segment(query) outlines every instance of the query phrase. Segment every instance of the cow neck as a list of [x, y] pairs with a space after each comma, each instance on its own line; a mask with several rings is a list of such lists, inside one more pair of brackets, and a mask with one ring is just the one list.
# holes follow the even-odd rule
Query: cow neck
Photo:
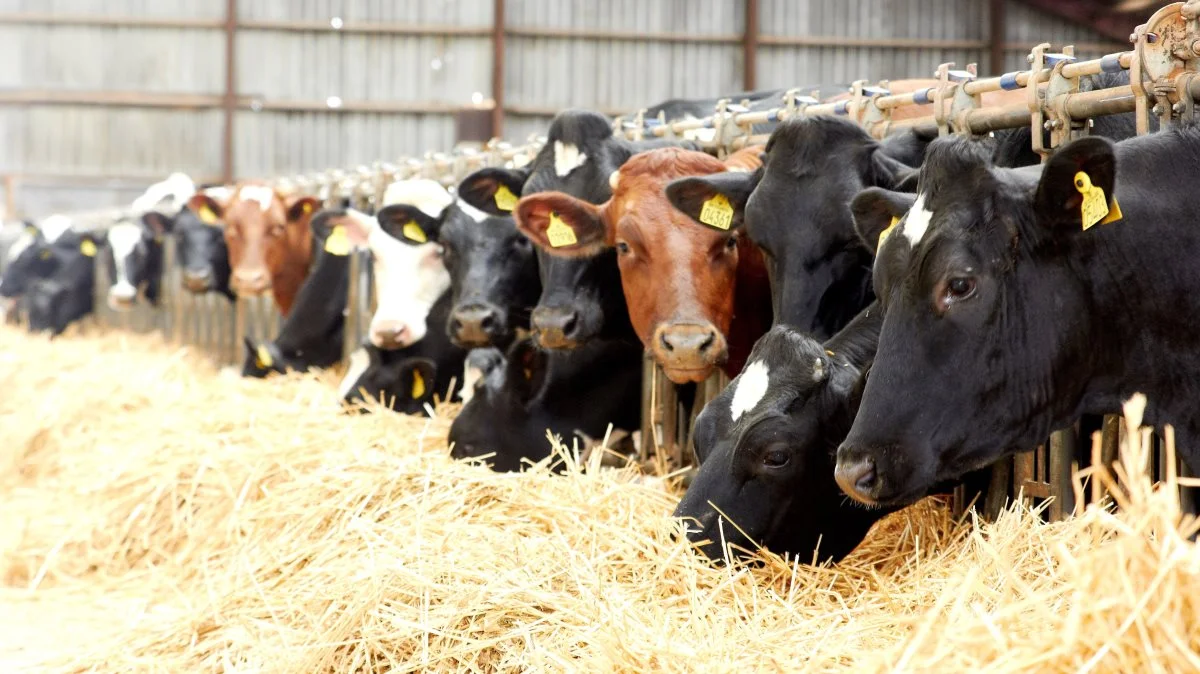
[[293, 306], [294, 310], [283, 323], [275, 343], [284, 354], [315, 351], [327, 346], [342, 333], [349, 286], [349, 255], [319, 254], [316, 265], [300, 287]]
[[288, 235], [288, 244], [285, 248], [280, 267], [272, 280], [272, 293], [276, 303], [284, 317], [289, 315], [300, 289], [308, 275], [312, 256], [312, 236], [310, 228], [305, 222], [302, 229], [296, 225], [297, 231]]
[[734, 308], [728, 336], [728, 358], [722, 369], [731, 379], [741, 372], [755, 343], [770, 329], [773, 322], [772, 294], [764, 259], [760, 249], [745, 236], [740, 236], [738, 242], [738, 264], [735, 275]]

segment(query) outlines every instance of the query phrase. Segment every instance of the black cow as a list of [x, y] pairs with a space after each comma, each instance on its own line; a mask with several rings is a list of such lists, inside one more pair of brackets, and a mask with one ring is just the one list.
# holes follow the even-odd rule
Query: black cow
[[54, 269], [55, 261], [46, 249], [45, 238], [37, 227], [29, 225], [11, 245], [6, 253], [6, 258], [3, 272], [0, 276], [0, 297], [10, 301], [18, 298], [24, 294], [29, 284], [36, 279], [48, 276]]
[[257, 345], [248, 337], [244, 338], [245, 353], [242, 376], [262, 378], [273, 372], [280, 373], [291, 371], [305, 372], [312, 367], [324, 368], [332, 366], [341, 360], [344, 346], [345, 316], [348, 297], [351, 248], [344, 230], [330, 236], [346, 214], [339, 210], [323, 210], [314, 215], [310, 223], [316, 260], [313, 268], [301, 287], [292, 308], [274, 340]]
[[43, 245], [38, 255], [42, 270], [50, 269], [46, 274], [32, 278], [25, 289], [23, 300], [28, 317], [30, 332], [49, 332], [53, 337], [61, 334], [68, 325], [90, 314], [94, 307], [95, 277], [95, 259], [98, 249], [95, 235], [68, 231], [60, 235], [51, 243]]
[[[878, 353], [856, 421], [838, 453], [837, 478], [844, 491], [867, 503], [902, 504], [919, 498], [933, 484], [1031, 446], [1054, 429], [1066, 427], [1084, 413], [1112, 413], [1135, 391], [1148, 395], [1147, 424], [1174, 424], [1181, 453], [1193, 470], [1200, 468], [1194, 442], [1200, 423], [1196, 410], [1198, 363], [1194, 325], [1200, 317], [1200, 270], [1190, 261], [1200, 250], [1200, 234], [1190, 225], [1200, 219], [1200, 207], [1181, 184], [1200, 167], [1200, 130], [1191, 127], [1113, 143], [1091, 137], [1066, 144], [1041, 168], [1011, 170], [992, 167], [987, 150], [966, 139], [950, 138], [933, 144], [921, 173], [918, 200], [881, 247], [879, 265], [888, 269], [889, 282], [882, 288], [887, 304]], [[1097, 220], [1107, 211], [1114, 221]]]
[[454, 344], [441, 328], [446, 324], [452, 305], [452, 294], [447, 290], [434, 304], [427, 316], [427, 331], [423, 338], [406, 347], [393, 350], [382, 350], [368, 342], [352, 354], [349, 367], [339, 389], [340, 398], [348, 404], [361, 403], [368, 397], [378, 400], [395, 411], [408, 414], [423, 413], [425, 404], [432, 403], [435, 393], [443, 400], [452, 400], [463, 387], [463, 366], [467, 351]]
[[610, 422], [618, 429], [638, 428], [640, 413], [639, 396], [629, 394], [641, 387], [641, 346], [592, 340], [569, 354], [552, 354], [540, 349], [531, 337], [516, 342], [504, 356], [497, 349], [478, 349], [470, 352], [468, 368], [482, 371], [470, 399], [450, 428], [451, 456], [457, 459], [482, 458], [497, 472], [519, 471], [527, 461], [536, 462], [549, 456], [552, 448], [546, 436], [548, 429], [570, 446], [578, 432], [592, 438], [603, 436]]
[[140, 295], [152, 305], [157, 306], [161, 291], [163, 268], [163, 239], [171, 231], [172, 223], [170, 219], [154, 210], [138, 216], [124, 217], [112, 225], [106, 232], [103, 254], [109, 277], [108, 304], [113, 311], [131, 311]]
[[182, 273], [182, 287], [195, 295], [214, 291], [233, 301], [235, 296], [229, 285], [231, 271], [223, 229], [217, 222], [215, 215], [210, 213], [198, 214], [185, 205], [175, 218], [172, 230], [176, 243], [176, 259]]

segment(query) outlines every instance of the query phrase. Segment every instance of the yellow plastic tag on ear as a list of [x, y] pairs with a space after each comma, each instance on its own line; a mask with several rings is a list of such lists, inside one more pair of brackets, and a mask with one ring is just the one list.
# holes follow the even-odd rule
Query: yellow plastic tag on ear
[[202, 206], [197, 214], [201, 221], [207, 224], [216, 224], [218, 219], [214, 211], [209, 206], [206, 205]]
[[428, 240], [426, 234], [414, 220], [411, 220], [403, 226], [402, 231], [403, 236], [417, 243], [426, 243]]
[[39, 255], [40, 260], [46, 260], [50, 258], [53, 254], [48, 250], [42, 250]]
[[1090, 177], [1086, 172], [1081, 171], [1075, 174], [1074, 181], [1075, 187], [1083, 197], [1081, 207], [1081, 219], [1082, 229], [1086, 230], [1099, 223], [1112, 221], [1107, 219], [1110, 214], [1110, 209], [1106, 198], [1103, 189], [1092, 184]]
[[80, 245], [80, 250], [82, 254], [88, 257], [94, 257], [97, 252], [97, 248], [94, 242], [84, 239]]
[[326, 239], [324, 247], [324, 251], [332, 255], [339, 256], [345, 256], [349, 254], [351, 249], [351, 245], [346, 233], [343, 225], [336, 225], [330, 232]]
[[412, 372], [413, 378], [411, 392], [411, 398], [414, 400], [419, 400], [425, 394], [426, 386], [424, 378], [419, 370], [414, 369]]
[[302, 206], [302, 210], [304, 214], [310, 214], [313, 210], [313, 206], [311, 202], [305, 201]]
[[550, 223], [546, 230], [546, 235], [551, 246], [555, 248], [577, 244], [577, 238], [573, 229], [566, 225], [556, 213], [550, 213]]
[[270, 369], [273, 365], [273, 358], [265, 345], [259, 345], [256, 350], [256, 366], [262, 369]]
[[717, 194], [704, 202], [699, 217], [699, 222], [723, 230], [730, 229], [733, 217], [733, 209], [725, 195]]
[[1105, 217], [1098, 223], [1103, 225], [1123, 219], [1123, 214], [1117, 201], [1114, 195], [1111, 205], [1111, 209], [1106, 217]]
[[494, 201], [498, 209], [503, 211], [510, 212], [516, 209], [518, 198], [506, 185], [500, 185], [494, 194]]
[[900, 220], [898, 216], [893, 216], [889, 225], [889, 226], [880, 232], [877, 242], [877, 250], [882, 247], [883, 243], [893, 230]]

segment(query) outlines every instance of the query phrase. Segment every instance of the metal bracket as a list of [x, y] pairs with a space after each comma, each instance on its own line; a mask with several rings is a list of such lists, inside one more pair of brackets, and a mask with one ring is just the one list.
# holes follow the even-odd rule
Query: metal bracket
[[948, 135], [950, 131], [947, 107], [945, 103], [946, 90], [950, 87], [949, 73], [954, 62], [940, 64], [934, 73], [938, 81], [938, 85], [933, 93], [932, 100], [934, 107], [934, 117], [938, 130], [938, 136]]
[[968, 111], [982, 107], [981, 94], [972, 95], [966, 91], [964, 84], [977, 78], [977, 64], [972, 63], [967, 65], [966, 70], [951, 70], [946, 73], [947, 80], [956, 84], [950, 108], [949, 115], [951, 126], [955, 133], [960, 134], [970, 135], [970, 128], [966, 121]]
[[1050, 43], [1043, 43], [1034, 47], [1028, 58], [1030, 65], [1030, 73], [1026, 87], [1027, 97], [1027, 105], [1030, 112], [1032, 150], [1045, 160], [1051, 152], [1044, 145], [1045, 118], [1043, 101], [1039, 86], [1043, 72], [1046, 67], [1045, 53], [1050, 47]]
[[1049, 78], [1044, 101], [1046, 102], [1044, 113], [1049, 119], [1044, 123], [1046, 129], [1050, 131], [1050, 148], [1056, 148], [1074, 138], [1085, 135], [1086, 129], [1085, 120], [1078, 123], [1072, 119], [1067, 106], [1070, 95], [1080, 92], [1080, 78], [1069, 78], [1062, 74], [1064, 66], [1075, 61], [1074, 46], [1066, 46], [1061, 54], [1045, 54], [1046, 61], [1053, 69]]

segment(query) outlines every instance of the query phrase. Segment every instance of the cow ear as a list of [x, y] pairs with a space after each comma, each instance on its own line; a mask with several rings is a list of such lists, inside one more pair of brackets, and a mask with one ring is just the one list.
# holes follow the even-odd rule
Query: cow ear
[[223, 218], [226, 204], [203, 193], [197, 193], [190, 198], [187, 204], [187, 208], [197, 215], [200, 220], [206, 224], [213, 225]]
[[156, 211], [150, 211], [143, 214], [142, 221], [148, 228], [154, 236], [156, 240], [160, 240], [164, 236], [171, 232], [173, 224], [172, 220], [163, 214]]
[[399, 366], [399, 379], [400, 385], [398, 394], [405, 399], [420, 403], [431, 402], [435, 393], [435, 387], [436, 365], [432, 360], [424, 358], [410, 358], [404, 360]]
[[673, 206], [701, 225], [722, 231], [730, 231], [744, 226], [744, 205], [760, 180], [761, 170], [753, 173], [735, 172], [726, 172], [700, 177], [692, 177], [675, 180], [665, 187], [666, 196]]
[[376, 219], [384, 232], [397, 239], [411, 245], [417, 245], [437, 240], [442, 222], [441, 218], [434, 218], [415, 206], [406, 204], [396, 204], [386, 207], [377, 213]]
[[285, 203], [287, 204], [287, 218], [288, 222], [297, 223], [303, 223], [307, 226], [308, 221], [315, 212], [320, 209], [322, 202], [318, 198], [308, 195], [298, 195], [288, 197]]
[[604, 207], [592, 204], [559, 192], [550, 192], [532, 195], [521, 199], [515, 213], [516, 222], [520, 231], [538, 246], [553, 254], [568, 257], [594, 256], [611, 245], [608, 229], [603, 217]]
[[907, 192], [916, 194], [917, 190], [920, 172], [920, 168], [909, 168], [896, 177], [895, 183], [892, 190], [899, 192]]
[[[1103, 220], [1104, 208], [1109, 208], [1108, 217], [1112, 217], [1116, 166], [1113, 146], [1110, 140], [1094, 136], [1080, 139], [1065, 145], [1046, 162], [1034, 199], [1034, 210], [1056, 228], [1065, 227], [1069, 231], [1082, 231]], [[1089, 195], [1085, 205], [1085, 192]]]
[[907, 177], [914, 168], [902, 162], [889, 156], [876, 145], [870, 156], [870, 164], [867, 179], [867, 185], [897, 189], [902, 180]]
[[911, 207], [916, 199], [916, 195], [907, 193], [889, 191], [878, 187], [872, 187], [860, 192], [851, 202], [851, 209], [854, 219], [855, 229], [864, 246], [876, 255], [885, 231], [889, 231]]
[[474, 207], [491, 215], [504, 216], [515, 210], [517, 203], [530, 172], [528, 168], [508, 169], [489, 167], [475, 172], [465, 178], [458, 187], [457, 194], [464, 201]]
[[544, 382], [548, 358], [546, 353], [537, 347], [533, 340], [527, 338], [514, 344], [510, 349], [506, 359], [506, 387], [514, 393], [522, 405], [528, 404], [540, 391]]

